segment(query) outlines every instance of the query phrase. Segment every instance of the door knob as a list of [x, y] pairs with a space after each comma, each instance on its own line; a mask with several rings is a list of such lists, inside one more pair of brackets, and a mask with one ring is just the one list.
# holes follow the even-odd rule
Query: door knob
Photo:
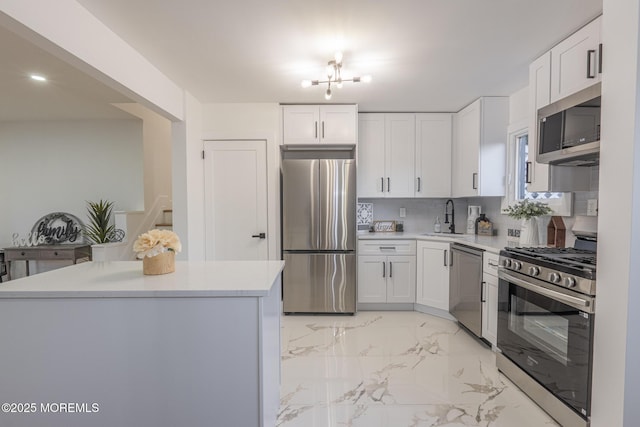
[[260, 233], [258, 234], [250, 236], [253, 238], [257, 238], [264, 239], [266, 238], [266, 233]]

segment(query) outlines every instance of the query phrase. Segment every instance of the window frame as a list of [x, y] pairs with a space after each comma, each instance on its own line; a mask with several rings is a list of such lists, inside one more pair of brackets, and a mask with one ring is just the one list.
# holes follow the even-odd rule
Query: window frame
[[[506, 209], [520, 200], [516, 198], [516, 180], [518, 176], [518, 163], [516, 157], [518, 150], [518, 144], [519, 138], [525, 135], [529, 135], [529, 129], [526, 122], [522, 121], [508, 127], [508, 132], [506, 152], [505, 196], [502, 198], [501, 209], [502, 214], [506, 214]], [[534, 199], [548, 205], [553, 211], [551, 215], [564, 216], [572, 216], [573, 197], [573, 193], [569, 192], [561, 192], [562, 196], [558, 198], [548, 199]], [[531, 148], [530, 140], [529, 142], [529, 148]]]

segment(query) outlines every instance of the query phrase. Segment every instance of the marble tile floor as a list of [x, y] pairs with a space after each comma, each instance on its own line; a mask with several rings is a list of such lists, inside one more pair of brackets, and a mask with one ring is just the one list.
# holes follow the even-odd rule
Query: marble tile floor
[[553, 420], [498, 371], [495, 365], [495, 354], [452, 321], [416, 312], [360, 312], [353, 316], [282, 316], [282, 372], [281, 405], [276, 426], [289, 427], [313, 427], [356, 426], [377, 427], [466, 426], [526, 427], [558, 426]]

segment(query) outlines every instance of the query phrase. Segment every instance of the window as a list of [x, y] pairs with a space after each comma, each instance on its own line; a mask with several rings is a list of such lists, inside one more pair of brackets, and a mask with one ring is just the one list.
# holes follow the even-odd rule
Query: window
[[559, 215], [571, 215], [571, 207], [572, 193], [550, 192], [530, 192], [528, 188], [532, 171], [530, 169], [535, 161], [533, 153], [529, 153], [528, 128], [521, 128], [517, 130], [509, 133], [507, 152], [507, 176], [506, 195], [503, 200], [503, 209], [516, 202], [525, 199], [544, 201], [554, 210], [554, 214]]

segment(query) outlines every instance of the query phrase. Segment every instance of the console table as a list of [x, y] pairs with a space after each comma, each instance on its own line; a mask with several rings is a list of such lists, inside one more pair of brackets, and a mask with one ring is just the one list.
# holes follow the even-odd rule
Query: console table
[[62, 244], [58, 245], [44, 245], [28, 247], [10, 247], [4, 248], [4, 254], [7, 271], [7, 280], [11, 279], [10, 273], [11, 261], [25, 261], [26, 265], [26, 275], [29, 276], [29, 261], [71, 260], [75, 265], [79, 259], [84, 259], [91, 260], [91, 246], [87, 244]]

